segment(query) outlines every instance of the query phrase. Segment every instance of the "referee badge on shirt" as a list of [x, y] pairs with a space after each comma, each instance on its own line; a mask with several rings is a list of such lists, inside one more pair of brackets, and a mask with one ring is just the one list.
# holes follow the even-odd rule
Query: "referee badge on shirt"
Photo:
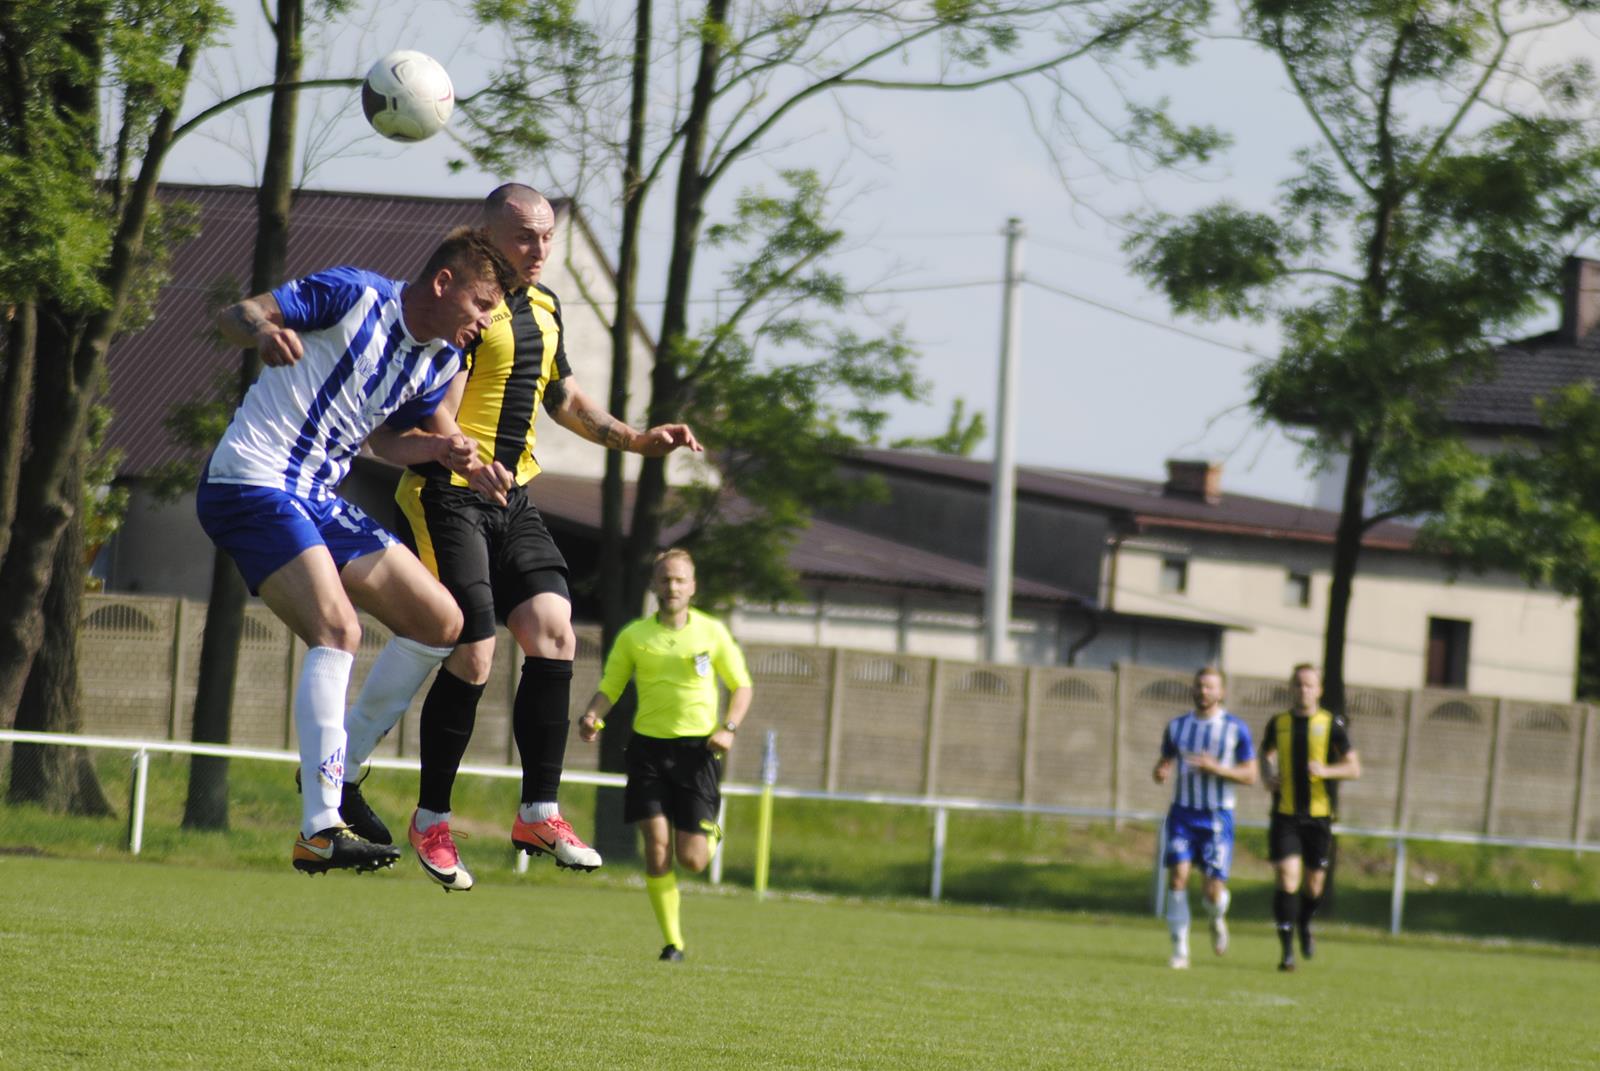
[[712, 671], [711, 657], [709, 652], [701, 652], [694, 655], [694, 666], [696, 674], [701, 677], [709, 677]]

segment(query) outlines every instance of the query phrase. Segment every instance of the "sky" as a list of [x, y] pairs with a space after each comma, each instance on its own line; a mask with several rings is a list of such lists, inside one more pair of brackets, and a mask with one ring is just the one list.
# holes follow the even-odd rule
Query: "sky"
[[[1317, 497], [1316, 480], [1283, 432], [1259, 424], [1247, 408], [1251, 367], [1274, 351], [1273, 326], [1178, 319], [1127, 267], [1119, 218], [1140, 206], [1180, 213], [1224, 197], [1265, 209], [1291, 166], [1291, 152], [1314, 134], [1274, 63], [1241, 42], [1212, 42], [1187, 69], [1122, 68], [1125, 82], [1144, 99], [1167, 95], [1181, 119], [1218, 124], [1236, 140], [1218, 163], [1194, 174], [1129, 177], [1114, 153], [1069, 157], [1065, 184], [1013, 90], [1001, 87], [965, 94], [857, 92], [846, 104], [856, 123], [855, 149], [845, 142], [836, 104], [823, 101], [794, 116], [781, 146], [750, 169], [747, 180], [774, 182], [776, 168], [799, 161], [841, 178], [847, 196], [839, 218], [853, 245], [839, 265], [872, 288], [868, 314], [879, 323], [901, 322], [920, 351], [927, 401], [893, 406], [886, 436], [927, 435], [942, 431], [956, 397], [994, 420], [1007, 218], [1018, 217], [1024, 226], [1016, 459], [1021, 463], [1161, 480], [1168, 458], [1204, 458], [1222, 463], [1224, 489], [1310, 505]], [[304, 184], [314, 188], [476, 197], [499, 180], [471, 169], [454, 175], [445, 164], [461, 152], [445, 137], [399, 148], [366, 131], [353, 90], [329, 90], [302, 104], [302, 125], [324, 157]], [[366, 31], [343, 30], [330, 40], [307, 75], [358, 72], [393, 47], [421, 48], [445, 62], [460, 97], [482, 87], [466, 24], [446, 3], [391, 4]], [[263, 105], [177, 146], [162, 175], [168, 181], [254, 184], [260, 168], [241, 146], [262, 140]], [[227, 50], [201, 70], [184, 115], [270, 72], [271, 38], [256, 6], [240, 4]], [[656, 323], [664, 274], [641, 269], [641, 316]], [[710, 300], [721, 279], [707, 264], [697, 274], [697, 296]], [[665, 231], [648, 227], [646, 256], [665, 254]], [[562, 192], [539, 175], [516, 176], [549, 192]], [[992, 434], [976, 455], [993, 457]]]

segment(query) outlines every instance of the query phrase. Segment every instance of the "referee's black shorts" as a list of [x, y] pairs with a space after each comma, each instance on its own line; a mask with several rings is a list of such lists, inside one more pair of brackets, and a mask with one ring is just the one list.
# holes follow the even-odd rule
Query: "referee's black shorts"
[[570, 600], [566, 562], [522, 485], [508, 492], [506, 507], [489, 502], [472, 490], [406, 471], [397, 490], [397, 534], [452, 594], [462, 611], [464, 622], [458, 643], [474, 642], [493, 637], [496, 621], [504, 622], [514, 608], [537, 594], [552, 592]]
[[715, 753], [707, 746], [708, 737], [657, 738], [634, 733], [625, 749], [627, 781], [624, 796], [624, 822], [631, 823], [664, 814], [674, 828], [687, 832], [703, 832], [701, 821], [715, 822], [720, 808], [720, 763]]
[[1288, 815], [1273, 811], [1270, 817], [1268, 835], [1269, 857], [1273, 863], [1297, 855], [1302, 859], [1304, 867], [1310, 870], [1328, 870], [1331, 861], [1334, 840], [1331, 828], [1332, 818]]

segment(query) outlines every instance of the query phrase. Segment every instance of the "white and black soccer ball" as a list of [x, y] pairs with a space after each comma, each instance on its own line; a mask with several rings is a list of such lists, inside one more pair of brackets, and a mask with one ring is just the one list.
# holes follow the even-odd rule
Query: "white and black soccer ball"
[[362, 103], [365, 116], [375, 131], [388, 139], [403, 142], [414, 142], [426, 139], [443, 128], [454, 108], [453, 85], [443, 66], [430, 56], [414, 50], [400, 50], [391, 53], [376, 62], [366, 74], [362, 89]]

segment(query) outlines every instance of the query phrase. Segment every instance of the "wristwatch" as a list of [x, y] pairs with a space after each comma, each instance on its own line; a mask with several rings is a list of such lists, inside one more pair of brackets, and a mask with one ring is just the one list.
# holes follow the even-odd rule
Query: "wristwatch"
[[723, 728], [730, 733], [736, 733], [738, 728], [737, 724], [730, 720], [723, 723]]

